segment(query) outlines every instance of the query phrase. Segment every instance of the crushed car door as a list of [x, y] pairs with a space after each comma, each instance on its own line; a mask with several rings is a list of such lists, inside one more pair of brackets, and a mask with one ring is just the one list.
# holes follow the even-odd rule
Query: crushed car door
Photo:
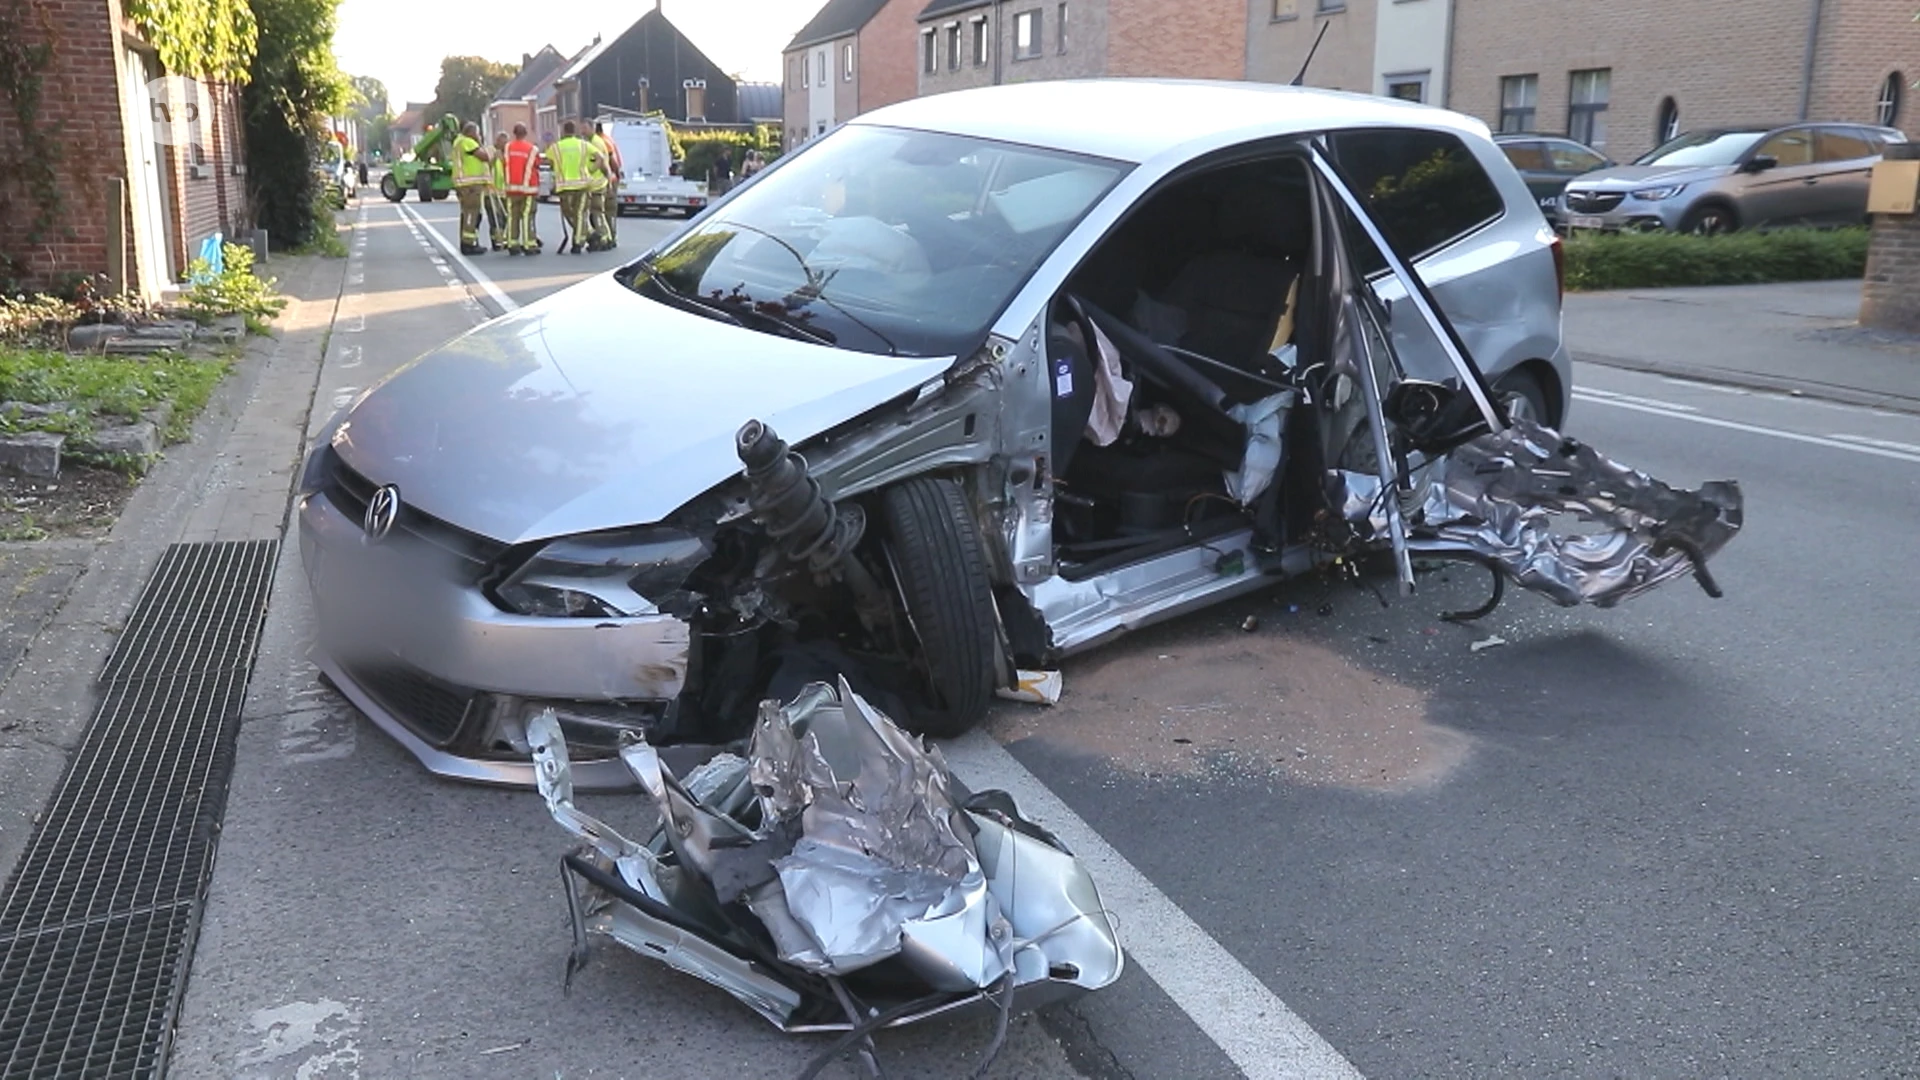
[[[1734, 481], [1710, 481], [1696, 490], [1681, 490], [1612, 461], [1582, 443], [1525, 420], [1511, 420], [1497, 407], [1487, 382], [1424, 282], [1391, 243], [1335, 164], [1316, 148], [1311, 155], [1322, 198], [1317, 228], [1333, 241], [1321, 244], [1323, 277], [1334, 291], [1332, 342], [1336, 359], [1357, 367], [1364, 400], [1363, 430], [1352, 432], [1364, 452], [1340, 457], [1340, 507], [1349, 522], [1390, 543], [1403, 594], [1413, 588], [1412, 554], [1471, 560], [1562, 605], [1590, 603], [1604, 608], [1691, 572], [1711, 597], [1721, 594], [1705, 563], [1738, 532], [1744, 515], [1741, 491]], [[1355, 270], [1354, 256], [1364, 244], [1377, 251], [1406, 297], [1390, 311]]]
[[[1383, 517], [1403, 595], [1412, 590], [1413, 576], [1405, 515], [1412, 502], [1416, 456], [1438, 456], [1476, 436], [1505, 426], [1505, 415], [1495, 406], [1493, 393], [1426, 286], [1394, 248], [1333, 162], [1317, 147], [1310, 150], [1317, 191], [1316, 226], [1321, 277], [1333, 299], [1330, 338], [1335, 355], [1356, 369], [1364, 404], [1351, 436], [1367, 441], [1341, 455], [1346, 464], [1372, 472], [1377, 479], [1375, 512]], [[1356, 251], [1375, 251], [1405, 292], [1402, 307], [1411, 307], [1421, 348], [1396, 347], [1390, 323], [1395, 313], [1383, 306], [1356, 266]], [[1388, 421], [1389, 405], [1397, 406], [1394, 427]], [[1405, 428], [1395, 440], [1392, 427]]]

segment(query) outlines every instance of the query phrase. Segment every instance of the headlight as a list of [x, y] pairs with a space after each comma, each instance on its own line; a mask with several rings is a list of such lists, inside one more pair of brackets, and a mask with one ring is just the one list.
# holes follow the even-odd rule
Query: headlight
[[1686, 188], [1685, 184], [1637, 190], [1631, 193], [1634, 198], [1643, 201], [1660, 201], [1672, 198], [1682, 192]]
[[706, 539], [674, 528], [655, 527], [568, 537], [550, 542], [494, 588], [494, 599], [506, 610], [525, 615], [589, 618], [621, 617], [654, 614], [679, 595], [689, 576], [712, 551]]

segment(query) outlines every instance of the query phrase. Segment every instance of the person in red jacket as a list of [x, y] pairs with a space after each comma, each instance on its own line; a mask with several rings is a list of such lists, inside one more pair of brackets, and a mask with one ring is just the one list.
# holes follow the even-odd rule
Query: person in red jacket
[[512, 129], [513, 139], [503, 148], [504, 175], [507, 205], [507, 223], [506, 244], [510, 255], [534, 255], [540, 253], [541, 245], [532, 226], [539, 185], [539, 166], [541, 155], [537, 146], [527, 139], [527, 126], [517, 122]]

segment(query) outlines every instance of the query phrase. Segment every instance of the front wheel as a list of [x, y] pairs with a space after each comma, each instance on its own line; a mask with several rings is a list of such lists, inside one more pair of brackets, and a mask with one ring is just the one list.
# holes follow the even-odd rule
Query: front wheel
[[1690, 209], [1683, 217], [1679, 228], [1682, 233], [1708, 236], [1729, 233], [1737, 230], [1739, 223], [1732, 209], [1725, 205], [1717, 203], [1705, 203]]
[[956, 737], [981, 723], [990, 705], [997, 681], [999, 634], [983, 544], [963, 489], [951, 479], [918, 476], [888, 489], [883, 499], [889, 552], [897, 585], [912, 633], [920, 648], [919, 664], [930, 692], [928, 705], [912, 710], [908, 729], [935, 737]]
[[403, 201], [405, 193], [393, 175], [389, 173], [382, 179], [380, 187], [381, 194], [391, 202], [397, 203]]

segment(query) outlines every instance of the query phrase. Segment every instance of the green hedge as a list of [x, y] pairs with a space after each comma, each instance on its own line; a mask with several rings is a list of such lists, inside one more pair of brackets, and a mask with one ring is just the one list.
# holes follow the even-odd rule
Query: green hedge
[[693, 180], [705, 180], [712, 165], [724, 154], [730, 157], [733, 176], [738, 180], [747, 150], [759, 150], [763, 160], [769, 163], [781, 154], [778, 129], [762, 125], [752, 133], [741, 131], [681, 131], [672, 129], [671, 140], [675, 156], [681, 159], [681, 174]]
[[1575, 234], [1566, 241], [1566, 284], [1570, 290], [1586, 290], [1744, 284], [1862, 277], [1869, 243], [1864, 227], [1833, 230], [1794, 229], [1769, 232], [1744, 232], [1708, 237], [1668, 233]]

